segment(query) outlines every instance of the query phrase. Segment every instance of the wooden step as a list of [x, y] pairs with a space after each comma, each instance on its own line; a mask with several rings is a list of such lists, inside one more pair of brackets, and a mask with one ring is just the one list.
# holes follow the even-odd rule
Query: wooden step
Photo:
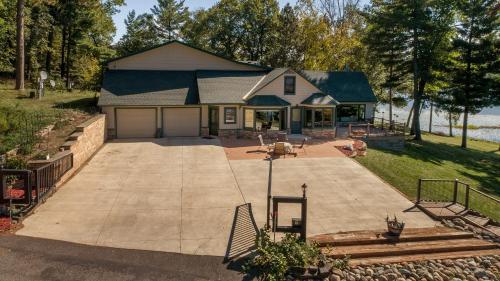
[[434, 227], [432, 228], [413, 228], [405, 229], [399, 238], [387, 235], [384, 231], [358, 231], [319, 235], [309, 238], [309, 240], [314, 241], [321, 247], [332, 246], [370, 245], [377, 244], [390, 244], [404, 242], [432, 241], [439, 240], [464, 239], [473, 238], [473, 234], [469, 232], [463, 232], [444, 227]]
[[364, 258], [350, 259], [349, 264], [352, 266], [360, 265], [381, 264], [385, 264], [406, 262], [410, 262], [426, 260], [435, 260], [467, 258], [472, 257], [481, 256], [500, 255], [500, 249], [492, 249], [488, 250], [461, 251], [453, 252], [438, 253], [424, 254], [417, 254], [411, 255], [395, 256]]
[[486, 217], [482, 217], [470, 214], [466, 214], [468, 215], [463, 216], [464, 219], [475, 225], [480, 226], [486, 226], [490, 221], [490, 219]]
[[488, 224], [490, 225], [486, 225], [485, 228], [491, 232], [497, 235], [498, 236], [500, 236], [500, 226], [495, 226], [497, 225]]
[[332, 249], [324, 248], [323, 251], [326, 255], [335, 258], [341, 258], [347, 255], [353, 258], [362, 258], [379, 257], [394, 256], [409, 255], [426, 254], [452, 252], [467, 251], [474, 251], [498, 249], [498, 245], [490, 242], [473, 238], [468, 239], [453, 239], [452, 241], [446, 240], [407, 242], [400, 242], [392, 244], [354, 245], [356, 246], [338, 246]]

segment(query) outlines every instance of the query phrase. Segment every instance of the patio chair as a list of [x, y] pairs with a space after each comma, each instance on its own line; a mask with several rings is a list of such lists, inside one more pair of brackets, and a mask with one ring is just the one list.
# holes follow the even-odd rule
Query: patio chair
[[287, 142], [288, 140], [287, 133], [285, 132], [278, 132], [277, 137], [277, 141], [280, 142]]
[[304, 137], [300, 145], [293, 145], [292, 149], [293, 147], [292, 153], [296, 155], [297, 155], [296, 150], [297, 149], [303, 149], [301, 150], [305, 151], [305, 145], [308, 139], [307, 137]]
[[273, 152], [273, 156], [276, 155], [284, 155], [282, 156], [286, 157], [286, 153], [285, 143], [283, 142], [277, 142], [274, 146]]
[[265, 144], [261, 133], [260, 135], [259, 133], [258, 138], [260, 142], [260, 144], [259, 149], [263, 147], [266, 147], [267, 151], [270, 151], [272, 148], [273, 150], [274, 144]]

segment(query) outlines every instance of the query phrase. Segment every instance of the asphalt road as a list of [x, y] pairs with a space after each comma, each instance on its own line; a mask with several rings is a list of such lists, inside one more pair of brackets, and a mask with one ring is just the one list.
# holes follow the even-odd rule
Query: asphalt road
[[121, 249], [83, 245], [60, 241], [11, 235], [0, 235], [0, 281], [29, 280], [69, 280], [118, 280], [122, 281], [131, 280], [242, 280], [244, 276], [232, 268], [237, 266], [223, 263], [223, 257], [189, 255], [173, 253]]

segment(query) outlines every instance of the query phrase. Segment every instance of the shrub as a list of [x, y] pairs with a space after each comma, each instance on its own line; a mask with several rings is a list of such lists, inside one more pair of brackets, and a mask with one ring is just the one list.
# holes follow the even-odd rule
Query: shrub
[[8, 157], [6, 161], [5, 168], [8, 169], [26, 169], [28, 166], [27, 162], [25, 159], [18, 157]]
[[281, 241], [277, 242], [271, 241], [268, 230], [262, 229], [258, 233], [256, 240], [257, 249], [253, 258], [245, 265], [244, 270], [247, 273], [254, 273], [261, 280], [267, 280], [271, 281], [278, 280], [283, 280], [287, 271], [290, 267], [304, 267], [310, 265], [316, 265], [320, 256], [320, 249], [314, 244], [310, 245], [305, 242], [300, 240], [295, 234], [287, 234]]

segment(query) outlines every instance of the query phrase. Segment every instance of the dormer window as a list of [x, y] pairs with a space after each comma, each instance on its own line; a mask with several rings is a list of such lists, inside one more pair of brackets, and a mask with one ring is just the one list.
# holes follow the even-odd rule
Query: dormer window
[[287, 95], [295, 95], [296, 85], [296, 77], [294, 76], [285, 76], [284, 79], [284, 94]]

